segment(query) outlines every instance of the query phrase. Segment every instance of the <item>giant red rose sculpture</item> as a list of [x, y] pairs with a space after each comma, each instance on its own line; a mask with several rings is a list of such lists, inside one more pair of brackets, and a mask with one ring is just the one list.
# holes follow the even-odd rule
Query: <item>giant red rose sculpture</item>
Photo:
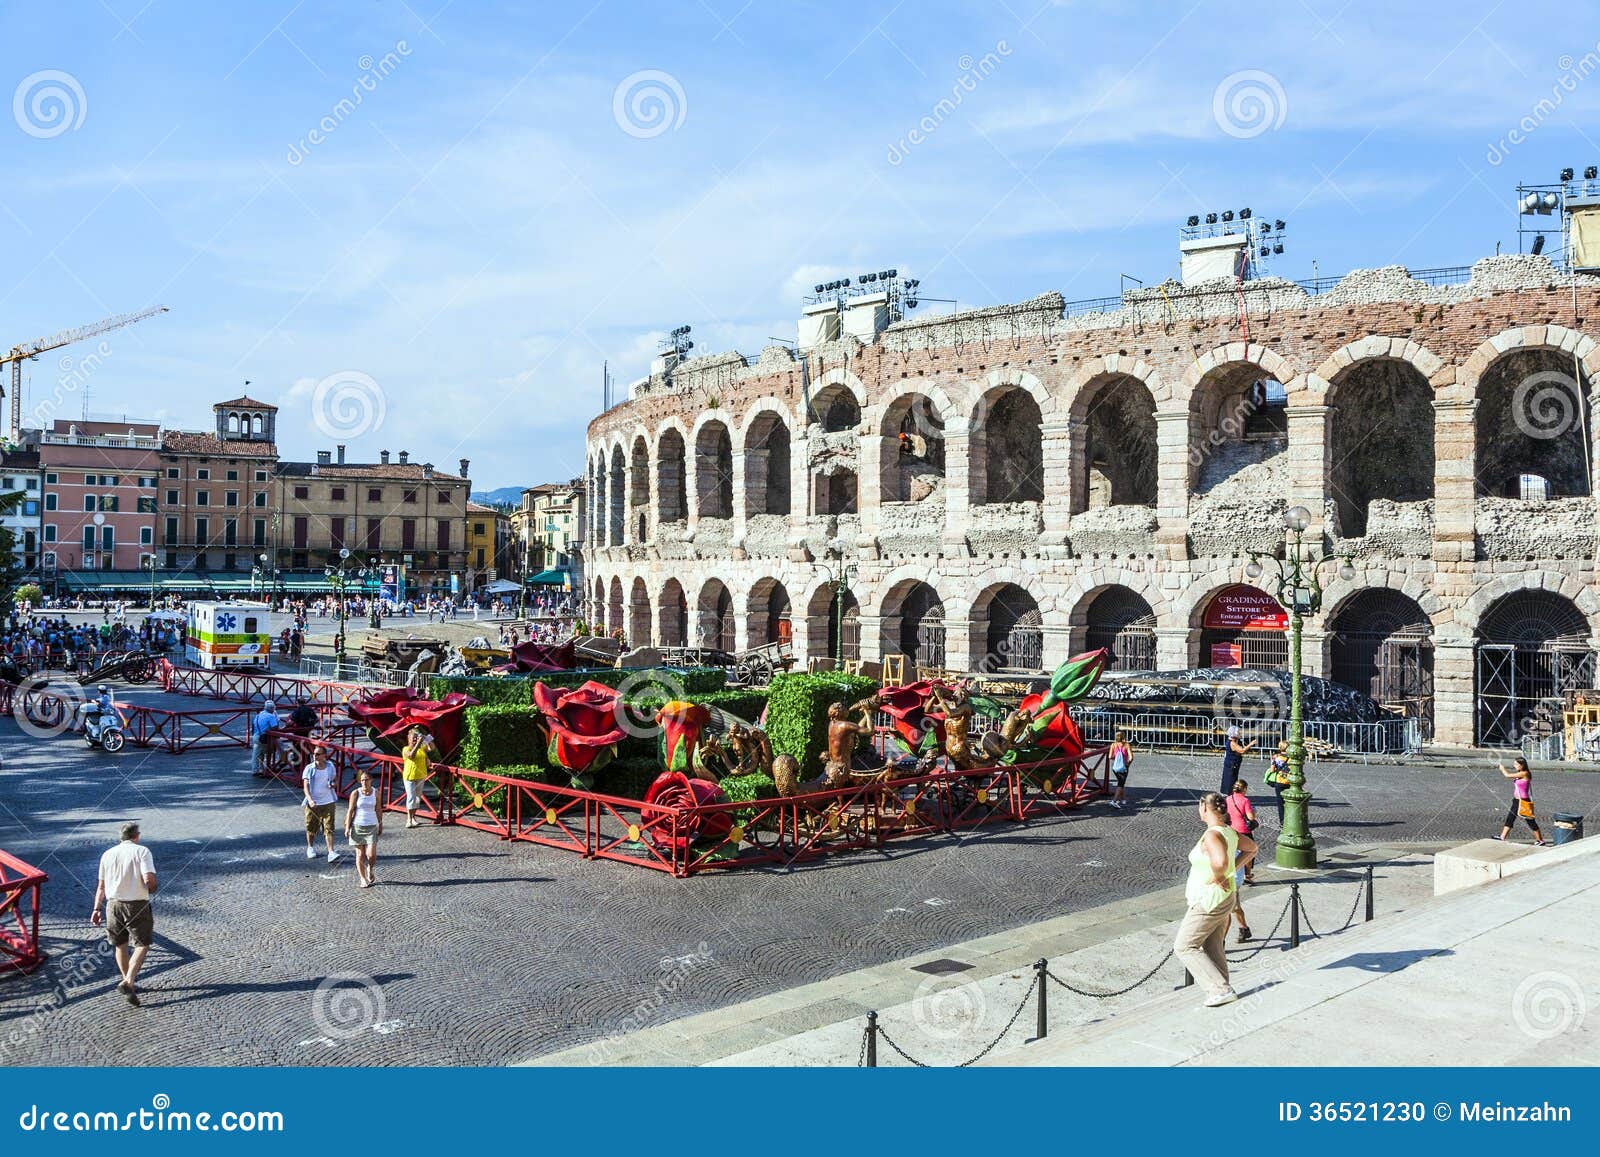
[[649, 838], [660, 847], [684, 850], [698, 839], [721, 840], [727, 838], [733, 827], [733, 814], [727, 810], [708, 813], [700, 813], [697, 806], [727, 802], [727, 797], [719, 786], [706, 780], [691, 777], [679, 771], [666, 771], [653, 782], [644, 796], [645, 804], [686, 809], [685, 814], [677, 822], [675, 836], [673, 826], [664, 822], [655, 824], [648, 829]]
[[622, 707], [616, 690], [590, 680], [575, 689], [552, 689], [540, 681], [533, 686], [533, 700], [542, 717], [549, 737], [548, 756], [550, 762], [577, 776], [597, 770], [611, 760], [619, 743], [627, 736], [620, 722]]
[[375, 693], [363, 702], [352, 702], [346, 706], [350, 717], [370, 728], [374, 744], [397, 755], [403, 734], [412, 726], [421, 726], [429, 732], [444, 758], [448, 759], [454, 752], [460, 741], [463, 714], [466, 707], [478, 705], [479, 701], [463, 693], [452, 693], [437, 701], [424, 699], [412, 688], [395, 688]]

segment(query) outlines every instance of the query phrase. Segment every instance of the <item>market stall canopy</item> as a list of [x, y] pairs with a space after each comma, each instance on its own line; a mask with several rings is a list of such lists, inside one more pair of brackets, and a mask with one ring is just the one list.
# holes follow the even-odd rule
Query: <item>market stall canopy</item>
[[543, 571], [525, 580], [528, 585], [560, 585], [564, 586], [570, 583], [570, 571], [564, 568], [557, 568]]
[[497, 580], [484, 586], [482, 590], [490, 594], [515, 593], [522, 589], [518, 584], [507, 580]]

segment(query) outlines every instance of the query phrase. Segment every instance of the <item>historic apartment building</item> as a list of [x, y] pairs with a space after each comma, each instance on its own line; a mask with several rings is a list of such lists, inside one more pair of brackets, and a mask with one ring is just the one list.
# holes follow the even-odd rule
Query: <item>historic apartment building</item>
[[165, 431], [161, 439], [158, 531], [160, 568], [167, 571], [220, 572], [242, 586], [261, 557], [272, 551], [274, 516], [274, 478], [278, 465], [275, 428], [277, 407], [244, 396], [214, 405], [214, 432]]
[[0, 498], [14, 498], [16, 505], [11, 509], [0, 510], [0, 526], [11, 531], [13, 538], [12, 549], [15, 565], [25, 578], [38, 578], [40, 562], [40, 522], [42, 507], [40, 461], [37, 451], [0, 449]]
[[1110, 645], [1123, 669], [1286, 665], [1285, 621], [1248, 567], [1254, 554], [1281, 555], [1287, 507], [1311, 511], [1307, 542], [1355, 566], [1348, 582], [1328, 563], [1323, 610], [1307, 622], [1307, 671], [1366, 690], [1388, 706], [1427, 718], [1442, 743], [1499, 743], [1546, 724], [1566, 690], [1594, 686], [1600, 603], [1597, 599], [1593, 379], [1600, 366], [1600, 278], [1564, 274], [1543, 257], [1504, 256], [1416, 280], [1400, 267], [1353, 272], [1336, 284], [1192, 279], [1077, 307], [1050, 293], [1018, 304], [896, 323], [873, 299], [808, 309], [799, 348], [664, 361], [588, 429], [586, 593], [591, 618], [640, 642], [753, 647], [791, 630], [799, 655], [908, 656], [915, 663], [966, 670], [1049, 668], [1079, 649]]
[[40, 520], [42, 578], [47, 582], [69, 572], [140, 572], [153, 551], [160, 462], [161, 431], [156, 423], [55, 419], [48, 430], [27, 430], [25, 441], [39, 455], [43, 505]]
[[552, 571], [572, 575], [575, 589], [580, 560], [578, 548], [581, 543], [585, 500], [584, 480], [580, 478], [561, 483], [546, 483], [523, 489], [520, 507], [511, 514], [511, 537], [525, 577], [553, 576]]

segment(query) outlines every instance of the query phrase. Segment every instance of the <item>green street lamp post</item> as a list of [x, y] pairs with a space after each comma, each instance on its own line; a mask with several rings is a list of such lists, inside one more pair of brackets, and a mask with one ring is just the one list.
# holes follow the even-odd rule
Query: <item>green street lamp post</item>
[[157, 566], [157, 561], [154, 554], [150, 554], [145, 557], [143, 565], [149, 572], [149, 611], [153, 613], [156, 608], [156, 582], [155, 578]]
[[[1304, 506], [1295, 506], [1285, 513], [1286, 540], [1284, 557], [1266, 559], [1275, 569], [1273, 597], [1289, 612], [1292, 685], [1287, 757], [1289, 787], [1283, 792], [1284, 818], [1276, 846], [1275, 863], [1282, 868], [1311, 869], [1317, 864], [1316, 846], [1309, 827], [1309, 793], [1305, 790], [1302, 667], [1302, 631], [1304, 617], [1320, 611], [1324, 588], [1320, 568], [1336, 562], [1340, 579], [1348, 581], [1355, 576], [1348, 559], [1322, 554], [1314, 547], [1307, 547], [1303, 540], [1312, 518]], [[1261, 555], [1253, 551], [1245, 574], [1255, 581], [1265, 574]]]
[[346, 643], [346, 586], [348, 579], [345, 568], [350, 556], [349, 548], [341, 548], [338, 553], [339, 561], [337, 568], [331, 564], [325, 567], [325, 576], [336, 591], [338, 627], [336, 638], [336, 665], [341, 667], [345, 659]]
[[838, 670], [844, 670], [844, 646], [843, 623], [846, 596], [849, 582], [856, 576], [855, 567], [847, 565], [842, 539], [833, 539], [828, 544], [826, 557], [834, 562], [828, 569], [834, 588], [835, 634], [834, 659]]

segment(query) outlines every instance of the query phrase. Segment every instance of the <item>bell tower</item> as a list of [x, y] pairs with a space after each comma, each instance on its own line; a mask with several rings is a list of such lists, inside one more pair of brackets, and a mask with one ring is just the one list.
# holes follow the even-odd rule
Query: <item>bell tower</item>
[[216, 423], [216, 435], [219, 441], [228, 442], [248, 441], [255, 442], [274, 442], [277, 407], [251, 398], [247, 394], [230, 401], [218, 403], [213, 406]]

